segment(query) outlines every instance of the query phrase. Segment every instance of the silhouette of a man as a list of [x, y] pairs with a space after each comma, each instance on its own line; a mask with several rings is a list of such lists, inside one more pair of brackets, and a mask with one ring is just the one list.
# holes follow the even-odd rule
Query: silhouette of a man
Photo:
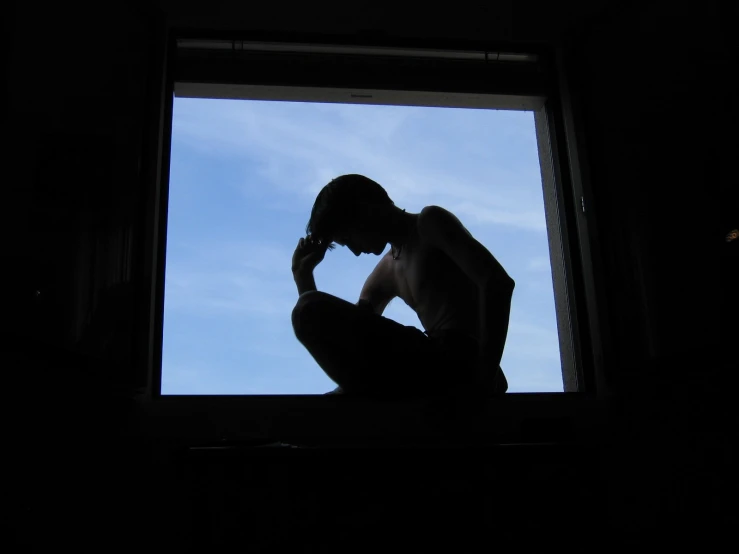
[[[306, 230], [308, 236], [299, 240], [292, 259], [292, 272], [300, 295], [291, 317], [297, 337], [329, 377], [339, 385], [333, 393], [408, 397], [442, 393], [466, 387], [479, 392], [500, 393], [507, 391], [507, 382], [499, 366], [506, 339], [514, 281], [489, 251], [472, 236], [452, 213], [438, 206], [427, 206], [418, 213], [409, 213], [395, 206], [383, 187], [365, 176], [353, 174], [336, 178], [323, 188], [316, 198]], [[356, 256], [366, 252], [380, 256], [389, 242], [391, 246], [368, 277], [355, 304], [317, 290], [313, 272], [333, 243], [349, 248]], [[381, 315], [389, 302], [399, 296], [415, 311], [425, 331], [398, 323]]]

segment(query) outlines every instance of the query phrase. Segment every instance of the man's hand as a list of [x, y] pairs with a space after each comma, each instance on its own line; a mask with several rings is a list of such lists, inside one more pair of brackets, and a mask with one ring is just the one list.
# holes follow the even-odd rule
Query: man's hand
[[300, 275], [311, 274], [317, 265], [323, 260], [328, 246], [328, 242], [321, 244], [310, 236], [300, 239], [292, 257], [292, 271], [294, 275]]

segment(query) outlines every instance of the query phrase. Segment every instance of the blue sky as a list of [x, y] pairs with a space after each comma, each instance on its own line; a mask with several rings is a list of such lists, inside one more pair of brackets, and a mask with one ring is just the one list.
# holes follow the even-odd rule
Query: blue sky
[[[540, 172], [532, 112], [489, 110], [176, 98], [174, 103], [167, 242], [162, 377], [162, 394], [321, 394], [336, 387], [293, 335], [290, 315], [298, 296], [290, 269], [292, 253], [305, 228], [317, 192], [333, 178], [346, 173], [361, 173], [382, 184], [396, 205], [416, 214], [426, 205], [440, 205], [456, 214], [473, 235], [492, 252], [516, 282], [507, 343], [501, 364], [509, 381], [509, 392], [563, 391]], [[354, 256], [347, 248], [330, 251], [315, 272], [317, 288], [355, 303], [365, 279], [381, 257], [370, 255]], [[423, 329], [414, 312], [400, 299], [392, 300], [384, 316]]]

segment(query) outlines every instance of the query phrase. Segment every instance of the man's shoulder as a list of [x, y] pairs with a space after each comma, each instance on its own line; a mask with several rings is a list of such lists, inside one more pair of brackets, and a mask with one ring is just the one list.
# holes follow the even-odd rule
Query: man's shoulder
[[430, 205], [425, 207], [419, 212], [418, 225], [418, 231], [422, 237], [431, 238], [437, 237], [441, 234], [446, 234], [451, 229], [462, 229], [466, 234], [470, 234], [456, 215], [447, 209], [437, 205]]
[[419, 230], [423, 235], [423, 230], [430, 230], [442, 225], [444, 220], [450, 216], [454, 217], [454, 215], [443, 207], [436, 205], [427, 205], [421, 209], [418, 215], [418, 222], [417, 222]]
[[442, 217], [447, 214], [454, 215], [448, 210], [438, 205], [427, 205], [422, 208], [419, 214], [421, 216], [428, 218]]

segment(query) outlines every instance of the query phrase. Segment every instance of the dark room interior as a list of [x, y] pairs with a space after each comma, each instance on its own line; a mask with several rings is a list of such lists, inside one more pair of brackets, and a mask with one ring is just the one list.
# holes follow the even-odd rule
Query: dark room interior
[[[417, 8], [394, 5], [289, 6], [217, 0], [41, 4], [13, 2], [6, 11], [6, 179], [10, 233], [5, 306], [9, 306], [8, 503], [14, 553], [61, 547], [92, 549], [151, 547], [166, 551], [203, 551], [234, 546], [245, 551], [403, 550], [432, 547], [464, 552], [499, 546], [524, 550], [559, 542], [594, 552], [647, 541], [665, 548], [692, 540], [722, 543], [736, 525], [733, 386], [738, 365], [739, 257], [739, 186], [736, 170], [738, 99], [737, 4], [718, 0], [703, 3], [511, 0]], [[568, 269], [560, 293], [560, 329], [569, 328], [572, 347], [563, 363], [564, 394], [508, 394], [479, 403], [447, 404], [310, 396], [164, 397], [159, 393], [168, 151], [174, 80], [202, 82], [399, 89], [543, 96], [547, 101], [537, 117], [544, 178], [557, 183], [558, 261]], [[238, 58], [178, 50], [177, 38], [313, 45], [535, 53], [539, 62], [528, 70], [502, 64], [485, 77], [445, 62], [416, 61], [394, 66], [339, 54], [290, 59], [271, 53]]]

